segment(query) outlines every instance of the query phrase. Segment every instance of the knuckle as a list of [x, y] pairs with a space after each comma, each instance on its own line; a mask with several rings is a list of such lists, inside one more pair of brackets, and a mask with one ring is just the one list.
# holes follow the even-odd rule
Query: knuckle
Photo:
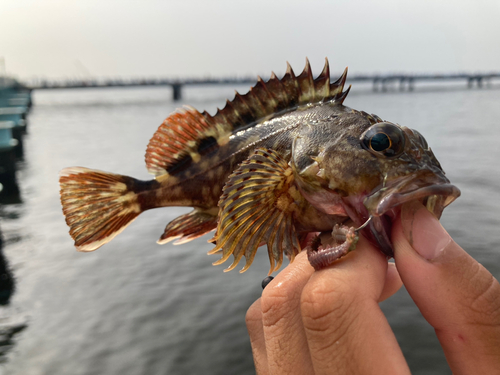
[[336, 358], [345, 358], [355, 347], [361, 333], [359, 327], [363, 299], [358, 297], [350, 285], [344, 281], [329, 284], [317, 284], [305, 288], [302, 294], [301, 304], [302, 320], [309, 342], [311, 353], [319, 362], [331, 361], [331, 353], [335, 352]]
[[339, 328], [349, 326], [356, 313], [356, 307], [358, 304], [358, 298], [347, 283], [340, 281], [333, 283], [318, 282], [305, 287], [301, 297], [301, 309], [304, 325], [308, 330], [320, 332], [324, 331], [330, 333], [333, 331], [339, 331]]
[[462, 301], [467, 308], [468, 313], [466, 318], [470, 323], [482, 325], [495, 325], [500, 327], [500, 283], [479, 263], [473, 274], [469, 280], [470, 285], [467, 297]]
[[287, 317], [295, 312], [300, 296], [299, 291], [295, 288], [287, 283], [283, 283], [276, 285], [270, 285], [264, 289], [261, 299], [261, 307], [263, 323], [265, 327], [268, 327], [278, 325], [280, 321], [287, 318]]

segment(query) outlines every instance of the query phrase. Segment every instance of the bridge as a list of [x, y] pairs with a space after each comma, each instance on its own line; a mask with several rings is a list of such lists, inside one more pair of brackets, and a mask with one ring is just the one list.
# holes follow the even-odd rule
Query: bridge
[[[142, 79], [79, 79], [57, 80], [52, 81], [46, 80], [41, 80], [33, 84], [26, 84], [27, 88], [38, 90], [43, 89], [99, 88], [112, 87], [162, 86], [168, 86], [172, 87], [173, 100], [177, 101], [182, 99], [182, 88], [186, 86], [231, 85], [236, 85], [247, 84], [252, 85], [256, 83], [256, 76], [251, 77], [233, 78], [164, 78]], [[400, 91], [413, 91], [417, 82], [432, 81], [462, 81], [466, 84], [468, 88], [476, 87], [481, 88], [492, 82], [492, 80], [500, 78], [500, 72], [494, 72], [490, 73], [475, 73], [471, 74], [465, 73], [439, 74], [381, 74], [365, 75], [361, 74], [348, 76], [347, 83], [360, 82], [371, 82], [374, 91], [388, 91], [390, 87], [397, 86]], [[332, 76], [332, 82], [338, 78], [338, 76]]]

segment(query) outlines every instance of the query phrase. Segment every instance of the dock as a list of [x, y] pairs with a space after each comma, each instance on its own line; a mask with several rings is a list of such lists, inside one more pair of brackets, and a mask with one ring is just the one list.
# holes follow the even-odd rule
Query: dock
[[31, 96], [31, 89], [22, 85], [16, 80], [6, 77], [0, 77], [0, 195], [11, 194], [17, 194], [18, 192], [16, 175], [17, 163], [23, 156], [23, 138], [27, 131], [27, 116], [32, 105]]

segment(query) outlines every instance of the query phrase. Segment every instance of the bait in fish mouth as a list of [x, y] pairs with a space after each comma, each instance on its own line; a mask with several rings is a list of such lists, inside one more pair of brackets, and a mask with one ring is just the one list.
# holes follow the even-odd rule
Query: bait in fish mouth
[[221, 253], [221, 258], [213, 264], [222, 264], [233, 254], [233, 262], [226, 271], [233, 269], [244, 255], [246, 263], [241, 272], [250, 267], [259, 246], [266, 244], [271, 265], [270, 273], [280, 268], [284, 254], [292, 261], [301, 250], [300, 242], [309, 232], [321, 232], [307, 246], [309, 261], [317, 270], [325, 267], [354, 249], [360, 232], [387, 256], [394, 256], [390, 234], [393, 219], [404, 202], [419, 200], [439, 219], [444, 208], [460, 195], [460, 190], [450, 183], [425, 139], [419, 132], [342, 105], [351, 87], [344, 91], [347, 68], [337, 81], [331, 83], [328, 60], [319, 76], [314, 80], [308, 60], [302, 73], [296, 77], [289, 64], [285, 75], [280, 80], [273, 73], [267, 83], [260, 78], [245, 96], [238, 94], [213, 116], [190, 107], [184, 107], [171, 114], [160, 126], [146, 148], [146, 167], [156, 177], [148, 182], [125, 176], [79, 167], [66, 168], [60, 172], [61, 200], [64, 215], [78, 251], [92, 251], [110, 241], [142, 212], [155, 208], [173, 206], [191, 206], [194, 210], [175, 219], [167, 225], [159, 240], [160, 244], [175, 240], [174, 244], [182, 244], [215, 230], [215, 235], [210, 241], [216, 246], [209, 254]]

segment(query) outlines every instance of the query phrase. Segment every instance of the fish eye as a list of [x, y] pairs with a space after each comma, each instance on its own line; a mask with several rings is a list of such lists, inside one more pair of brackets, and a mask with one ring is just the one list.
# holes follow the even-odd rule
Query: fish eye
[[383, 152], [391, 147], [392, 142], [388, 135], [384, 133], [380, 132], [373, 135], [369, 141], [371, 149], [378, 152]]
[[411, 129], [413, 133], [417, 135], [417, 137], [421, 143], [422, 147], [424, 150], [428, 150], [429, 148], [428, 144], [426, 140], [421, 133], [416, 130], [412, 129]]
[[400, 155], [403, 151], [405, 138], [402, 130], [396, 125], [389, 123], [377, 123], [363, 133], [360, 139], [362, 147], [378, 156], [393, 157]]

